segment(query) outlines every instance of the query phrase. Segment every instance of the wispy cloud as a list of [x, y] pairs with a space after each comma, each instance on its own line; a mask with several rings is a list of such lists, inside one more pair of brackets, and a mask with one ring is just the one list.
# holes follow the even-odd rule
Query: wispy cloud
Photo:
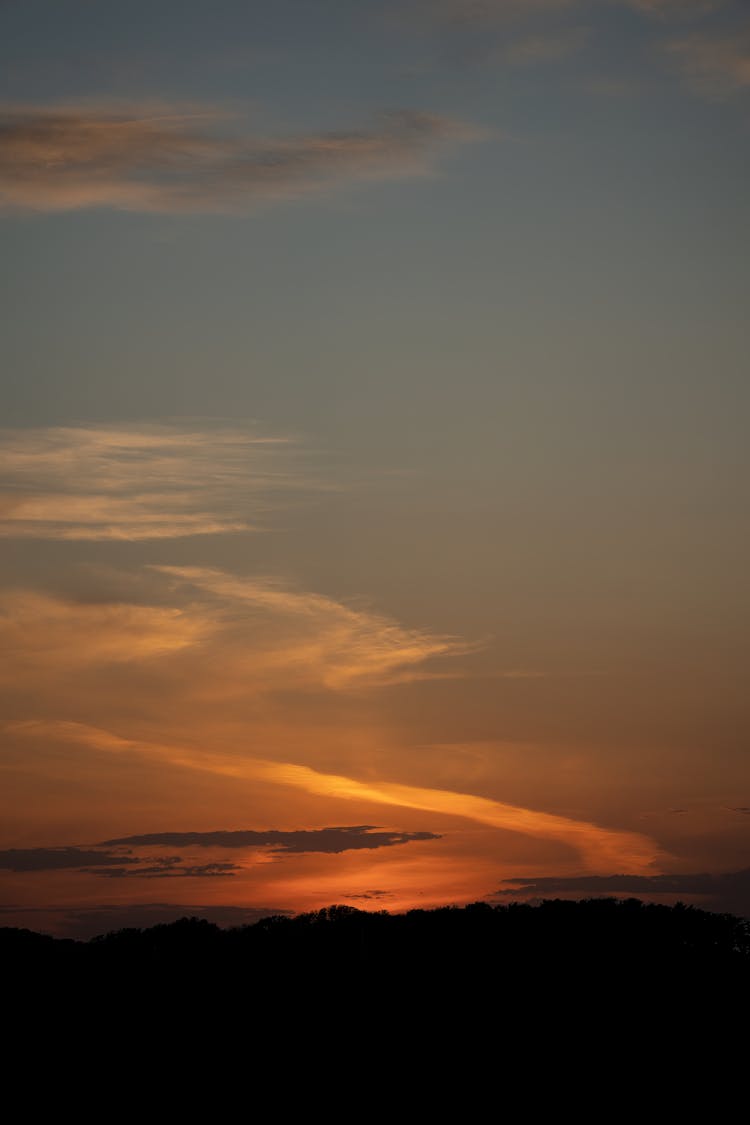
[[[477, 647], [457, 639], [408, 628], [370, 608], [349, 605], [328, 596], [294, 589], [274, 580], [237, 577], [215, 569], [159, 566], [152, 569], [171, 578], [174, 582], [208, 598], [206, 616], [223, 623], [222, 648], [215, 653], [222, 670], [223, 691], [237, 691], [241, 682], [292, 687], [310, 683], [334, 689], [399, 682], [432, 675], [422, 665], [436, 657], [464, 655]], [[253, 645], [247, 644], [248, 632], [252, 631]]]
[[694, 34], [672, 40], [666, 46], [667, 53], [673, 58], [694, 88], [699, 92], [709, 96], [726, 96], [750, 88], [750, 26], [746, 26], [736, 34], [716, 37], [708, 34]]
[[206, 617], [174, 607], [116, 603], [83, 603], [25, 590], [0, 593], [0, 635], [4, 651], [13, 658], [0, 676], [0, 682], [10, 683], [43, 692], [47, 676], [60, 677], [67, 671], [79, 678], [85, 668], [137, 663], [174, 654], [197, 645], [214, 631]]
[[52, 211], [97, 207], [156, 212], [243, 211], [257, 203], [300, 197], [351, 182], [425, 174], [442, 145], [478, 138], [478, 130], [463, 123], [423, 112], [402, 109], [383, 114], [371, 125], [358, 129], [283, 137], [254, 136], [240, 130], [237, 122], [218, 112], [137, 106], [124, 110], [92, 106], [28, 106], [0, 112], [0, 207]]
[[626, 858], [632, 869], [645, 870], [657, 859], [658, 850], [646, 836], [633, 832], [616, 830], [558, 815], [512, 805], [466, 793], [406, 785], [384, 781], [362, 782], [348, 777], [324, 774], [306, 767], [285, 763], [259, 763], [260, 774], [268, 779], [316, 794], [352, 800], [362, 800], [461, 817], [496, 828], [563, 843], [575, 849], [591, 871], [600, 870], [616, 857], [621, 861]]
[[[323, 688], [332, 691], [358, 690], [447, 674], [432, 670], [432, 660], [463, 655], [477, 647], [455, 638], [408, 627], [365, 606], [349, 605], [328, 596], [297, 589], [270, 579], [241, 578], [208, 568], [153, 567], [133, 581], [143, 601], [80, 600], [22, 589], [0, 593], [0, 646], [13, 657], [2, 665], [0, 684], [12, 697], [34, 699], [36, 707], [51, 711], [74, 704], [90, 714], [95, 701], [128, 697], [135, 676], [144, 706], [151, 700], [161, 714], [169, 699], [179, 714], [187, 708], [250, 700], [269, 693]], [[148, 676], [148, 691], [139, 677]]]
[[74, 723], [36, 722], [12, 725], [15, 732], [33, 734], [46, 733], [57, 738], [79, 741], [108, 753], [140, 754], [187, 769], [223, 776], [250, 783], [262, 782], [302, 791], [316, 796], [424, 811], [466, 819], [475, 823], [569, 846], [577, 853], [588, 871], [598, 873], [612, 869], [615, 865], [637, 872], [647, 872], [659, 858], [660, 850], [650, 838], [640, 833], [610, 828], [556, 814], [509, 804], [463, 792], [401, 784], [380, 779], [363, 781], [347, 776], [330, 774], [294, 763], [222, 756], [216, 753], [202, 753], [184, 746], [150, 743], [126, 739], [109, 732]]
[[49, 427], [0, 431], [0, 538], [102, 539], [125, 540], [160, 539], [251, 530], [265, 511], [279, 503], [280, 496], [316, 486], [294, 467], [299, 452], [288, 439], [260, 436], [248, 430], [215, 426], [201, 428], [175, 424], [120, 427]]

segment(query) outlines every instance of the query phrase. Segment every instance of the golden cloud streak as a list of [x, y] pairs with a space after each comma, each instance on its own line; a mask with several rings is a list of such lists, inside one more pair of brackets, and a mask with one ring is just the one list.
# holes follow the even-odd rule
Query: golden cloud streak
[[380, 780], [361, 781], [342, 775], [322, 773], [307, 766], [255, 758], [239, 759], [201, 754], [187, 748], [129, 740], [107, 731], [71, 722], [28, 721], [6, 725], [21, 734], [45, 734], [80, 743], [108, 752], [143, 753], [182, 768], [232, 777], [240, 781], [260, 781], [304, 791], [312, 795], [427, 811], [462, 818], [498, 829], [556, 842], [572, 847], [578, 852], [587, 872], [606, 874], [623, 871], [635, 874], [654, 873], [654, 864], [661, 853], [655, 843], [643, 834], [603, 827], [595, 824], [459, 792], [415, 786]]

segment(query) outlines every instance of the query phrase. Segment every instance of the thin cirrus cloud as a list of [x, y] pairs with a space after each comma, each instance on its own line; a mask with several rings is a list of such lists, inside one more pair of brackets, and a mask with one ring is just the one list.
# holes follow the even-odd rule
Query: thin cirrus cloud
[[302, 197], [351, 182], [395, 178], [423, 174], [432, 168], [435, 156], [443, 146], [480, 138], [480, 132], [468, 124], [423, 112], [402, 109], [384, 113], [368, 127], [284, 137], [255, 135], [229, 128], [231, 117], [218, 111], [144, 106], [127, 107], [53, 106], [6, 107], [0, 114], [0, 207], [11, 210], [63, 211], [97, 207], [146, 212], [243, 212], [255, 204]]
[[[310, 684], [338, 690], [365, 685], [381, 685], [434, 676], [422, 666], [433, 658], [465, 655], [476, 650], [477, 645], [446, 636], [407, 627], [366, 607], [349, 605], [325, 595], [291, 588], [276, 580], [234, 576], [213, 568], [156, 566], [150, 569], [171, 579], [179, 591], [187, 586], [190, 603], [200, 597], [208, 620], [222, 622], [221, 645], [216, 645], [215, 666], [221, 669], [221, 689], [225, 694], [243, 690], [242, 685], [293, 687]], [[250, 632], [254, 640], [251, 646], [246, 642]]]
[[90, 667], [138, 664], [155, 657], [161, 659], [198, 645], [213, 632], [212, 624], [204, 615], [175, 607], [118, 603], [83, 603], [34, 591], [8, 590], [0, 594], [0, 639], [5, 651], [13, 654], [13, 659], [0, 674], [0, 681], [20, 689], [36, 687], [37, 698], [42, 697], [47, 680], [63, 677], [66, 669], [78, 678]]
[[93, 700], [130, 692], [131, 676], [148, 674], [149, 698], [160, 708], [173, 696], [182, 714], [188, 697], [194, 706], [247, 701], [271, 692], [322, 688], [334, 692], [368, 688], [443, 675], [427, 665], [436, 658], [461, 656], [477, 647], [454, 638], [407, 627], [366, 607], [351, 606], [325, 595], [292, 588], [270, 579], [240, 578], [212, 568], [153, 567], [154, 585], [142, 587], [144, 596], [156, 600], [156, 604], [102, 600], [88, 602], [25, 589], [5, 591], [0, 597], [0, 645], [14, 656], [0, 671], [0, 685], [10, 696], [34, 698], [36, 707], [69, 707], [74, 700], [90, 710]]
[[468, 793], [402, 784], [380, 779], [364, 781], [342, 775], [330, 774], [291, 762], [273, 761], [251, 757], [227, 757], [216, 752], [204, 753], [185, 746], [128, 739], [108, 731], [73, 722], [35, 721], [6, 724], [6, 729], [20, 735], [38, 736], [79, 743], [107, 754], [142, 755], [146, 758], [183, 769], [225, 777], [256, 786], [259, 782], [301, 791], [314, 796], [397, 807], [462, 818], [485, 826], [564, 844], [577, 852], [585, 869], [593, 873], [604, 873], [616, 866], [640, 873], [651, 871], [662, 854], [652, 839], [643, 834], [604, 826], [538, 810], [513, 805]]
[[43, 427], [0, 431], [0, 537], [82, 540], [149, 540], [254, 530], [264, 513], [279, 503], [282, 496], [322, 487], [295, 466], [299, 452], [289, 439], [261, 436], [248, 429], [171, 424], [140, 426], [87, 426]]

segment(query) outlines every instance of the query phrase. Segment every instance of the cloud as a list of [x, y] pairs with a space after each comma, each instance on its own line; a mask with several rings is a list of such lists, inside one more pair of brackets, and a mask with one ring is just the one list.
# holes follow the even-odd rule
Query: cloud
[[[421, 665], [435, 657], [465, 655], [478, 647], [451, 637], [403, 627], [394, 620], [367, 608], [345, 604], [325, 595], [297, 590], [271, 579], [240, 578], [212, 568], [156, 566], [152, 569], [171, 578], [177, 586], [191, 587], [208, 599], [206, 612], [210, 620], [223, 621], [222, 650], [215, 655], [223, 667], [221, 682], [223, 691], [237, 692], [241, 683], [285, 687], [319, 684], [334, 690], [365, 685], [380, 685], [431, 676]], [[252, 630], [253, 646], [247, 645], [248, 630]]]
[[665, 49], [675, 61], [694, 88], [699, 92], [709, 96], [726, 96], [750, 88], [750, 25], [733, 35], [722, 37], [714, 37], [702, 34], [696, 34], [674, 39], [667, 44]]
[[423, 831], [412, 832], [378, 831], [370, 824], [309, 830], [284, 831], [224, 830], [209, 832], [163, 832], [126, 836], [89, 847], [66, 846], [0, 850], [0, 869], [19, 873], [73, 870], [111, 879], [138, 878], [185, 878], [232, 877], [244, 867], [234, 862], [218, 861], [195, 863], [178, 855], [134, 855], [132, 850], [146, 847], [215, 848], [243, 850], [264, 850], [275, 856], [318, 853], [336, 855], [349, 851], [380, 849], [413, 842], [440, 839], [439, 834]]
[[542, 839], [557, 841], [575, 849], [590, 869], [595, 871], [616, 857], [628, 857], [630, 867], [642, 869], [649, 867], [657, 857], [658, 850], [650, 839], [638, 833], [606, 828], [583, 821], [513, 805], [466, 793], [406, 785], [385, 781], [362, 782], [348, 777], [327, 774], [289, 763], [255, 763], [259, 776], [315, 794], [416, 809], [466, 818], [477, 823]]
[[281, 495], [322, 487], [296, 468], [297, 451], [289, 440], [258, 435], [247, 429], [220, 427], [193, 427], [176, 423], [124, 427], [110, 426], [48, 427], [0, 431], [0, 537], [84, 540], [148, 540], [252, 530], [263, 513], [275, 505]]
[[342, 897], [355, 900], [380, 900], [393, 897], [393, 893], [388, 891], [375, 889], [357, 893], [347, 894]]
[[234, 876], [236, 872], [242, 870], [242, 866], [232, 863], [213, 862], [204, 864], [194, 865], [167, 864], [159, 863], [151, 865], [141, 865], [137, 867], [106, 867], [85, 869], [86, 873], [117, 879], [130, 877], [141, 878], [163, 878], [228, 877]]
[[119, 865], [134, 865], [140, 862], [137, 858], [117, 853], [68, 846], [66, 847], [45, 847], [26, 849], [8, 849], [0, 851], [0, 868], [16, 872], [34, 872], [81, 868], [85, 866], [93, 867]]
[[444, 145], [478, 138], [478, 131], [464, 124], [424, 112], [397, 110], [384, 114], [368, 128], [285, 137], [252, 136], [237, 130], [236, 123], [218, 111], [138, 106], [128, 109], [88, 106], [29, 106], [0, 112], [0, 207], [11, 210], [61, 211], [95, 207], [152, 212], [244, 212], [256, 203], [295, 198], [350, 182], [418, 175], [430, 170], [436, 151]]
[[176, 847], [266, 848], [275, 854], [304, 853], [338, 854], [350, 850], [382, 848], [417, 841], [440, 839], [439, 835], [429, 832], [400, 832], [378, 831], [371, 825], [291, 831], [254, 831], [250, 830], [201, 832], [164, 832], [129, 836], [102, 842], [103, 847], [127, 845], [134, 847], [161, 845]]
[[79, 674], [86, 666], [95, 669], [110, 665], [128, 665], [165, 657], [196, 645], [210, 633], [210, 624], [201, 615], [170, 607], [111, 603], [89, 604], [22, 590], [0, 593], [0, 638], [5, 649], [14, 655], [13, 663], [0, 676], [0, 681], [30, 687], [29, 678], [34, 674], [41, 689], [45, 672], [55, 680], [66, 670]]
[[48, 733], [55, 736], [84, 742], [107, 753], [141, 753], [156, 760], [189, 769], [252, 783], [260, 781], [300, 790], [312, 795], [399, 807], [464, 818], [480, 824], [566, 845], [574, 849], [591, 872], [610, 871], [615, 864], [640, 872], [647, 871], [662, 854], [653, 840], [641, 833], [605, 827], [588, 822], [501, 802], [467, 793], [407, 785], [381, 780], [362, 781], [342, 775], [328, 774], [303, 765], [253, 758], [223, 757], [217, 753], [202, 753], [186, 747], [129, 740], [76, 723], [33, 723], [11, 725], [19, 733]]
[[17, 701], [24, 696], [54, 709], [77, 700], [91, 714], [92, 703], [128, 694], [134, 679], [148, 673], [146, 700], [161, 712], [169, 696], [181, 709], [211, 707], [222, 701], [240, 702], [274, 693], [322, 688], [332, 691], [358, 690], [437, 676], [426, 664], [436, 658], [462, 655], [476, 647], [452, 638], [405, 627], [381, 613], [267, 579], [237, 578], [215, 569], [149, 568], [150, 585], [143, 583], [142, 595], [168, 604], [141, 604], [124, 601], [83, 601], [24, 590], [10, 590], [0, 595], [0, 645], [14, 657], [0, 669], [0, 683]]
[[709, 900], [713, 908], [750, 915], [750, 867], [736, 872], [713, 874], [639, 874], [591, 875], [571, 877], [520, 877], [503, 880], [505, 885], [499, 889], [497, 895], [548, 895], [560, 893], [651, 896], [658, 895], [701, 897]]

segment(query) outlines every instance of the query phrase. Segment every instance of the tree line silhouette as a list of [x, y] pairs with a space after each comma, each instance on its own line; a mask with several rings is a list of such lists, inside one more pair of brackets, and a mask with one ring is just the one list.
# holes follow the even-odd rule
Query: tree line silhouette
[[144, 928], [120, 929], [86, 941], [56, 938], [22, 929], [0, 929], [0, 959], [4, 1018], [21, 1058], [67, 1059], [75, 1074], [95, 1057], [107, 1072], [128, 1060], [127, 1081], [135, 1072], [182, 1073], [185, 1057], [211, 1057], [215, 1075], [232, 1066], [244, 1074], [249, 1057], [276, 1074], [280, 1060], [324, 1074], [344, 1058], [361, 1089], [374, 1081], [373, 1058], [383, 1074], [397, 1073], [439, 1102], [440, 1082], [486, 1082], [502, 1064], [530, 1074], [540, 1059], [548, 1066], [565, 1057], [573, 1074], [583, 1056], [605, 1070], [617, 1053], [634, 1066], [656, 1065], [666, 1050], [702, 1065], [711, 1051], [726, 1061], [745, 1044], [733, 1030], [750, 1000], [750, 923], [733, 915], [712, 913], [680, 904], [669, 907], [635, 900], [593, 899], [415, 909], [399, 915], [338, 905], [293, 917], [272, 915], [251, 925], [225, 929], [197, 916]]
[[560, 982], [575, 976], [578, 988], [616, 975], [633, 979], [659, 976], [664, 981], [679, 982], [688, 974], [695, 978], [707, 972], [743, 980], [750, 970], [750, 923], [733, 915], [713, 913], [679, 903], [670, 907], [629, 899], [598, 898], [579, 901], [562, 900], [496, 905], [480, 902], [461, 907], [413, 909], [399, 915], [338, 905], [295, 916], [273, 915], [250, 925], [223, 929], [200, 917], [186, 917], [171, 923], [112, 931], [84, 942], [12, 928], [0, 928], [0, 957], [17, 978], [64, 978], [82, 990], [106, 979], [133, 983], [157, 976], [163, 987], [189, 979], [194, 984], [230, 977], [235, 990], [251, 986], [257, 993], [275, 985], [287, 989], [346, 988], [354, 978], [384, 985], [408, 979], [412, 987], [429, 987], [438, 975], [443, 988], [502, 980], [511, 991], [523, 979], [526, 984]]

